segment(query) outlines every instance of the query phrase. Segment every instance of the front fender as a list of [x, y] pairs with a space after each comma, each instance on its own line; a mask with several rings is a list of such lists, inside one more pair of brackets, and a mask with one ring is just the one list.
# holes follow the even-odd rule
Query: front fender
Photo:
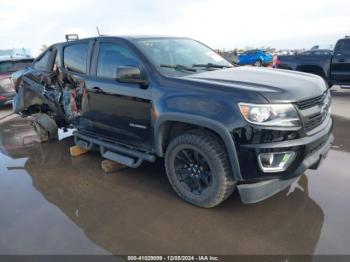
[[237, 153], [234, 142], [227, 128], [219, 122], [214, 120], [199, 116], [183, 113], [164, 113], [158, 117], [155, 123], [155, 127], [154, 138], [156, 150], [157, 154], [162, 157], [164, 156], [163, 147], [164, 130], [161, 126], [167, 122], [172, 121], [186, 123], [195, 125], [206, 128], [210, 130], [219, 135], [224, 143], [227, 151], [232, 171], [233, 178], [237, 181], [242, 180], [238, 159]]

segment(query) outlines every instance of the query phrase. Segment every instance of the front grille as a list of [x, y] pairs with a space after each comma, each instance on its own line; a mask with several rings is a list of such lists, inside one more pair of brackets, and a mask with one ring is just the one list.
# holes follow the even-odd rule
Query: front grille
[[306, 131], [309, 131], [320, 125], [323, 121], [325, 117], [320, 112], [319, 114], [311, 116], [312, 117], [306, 117], [304, 120], [304, 127]]
[[296, 103], [296, 104], [300, 110], [304, 110], [305, 109], [310, 108], [323, 102], [324, 98], [325, 100], [327, 93], [326, 91], [325, 93], [319, 96], [312, 98], [300, 101]]
[[330, 96], [329, 92], [326, 91], [326, 92], [319, 96], [297, 102], [296, 104], [299, 110], [305, 131], [307, 132], [321, 125], [322, 123], [326, 118], [329, 113], [330, 100]]

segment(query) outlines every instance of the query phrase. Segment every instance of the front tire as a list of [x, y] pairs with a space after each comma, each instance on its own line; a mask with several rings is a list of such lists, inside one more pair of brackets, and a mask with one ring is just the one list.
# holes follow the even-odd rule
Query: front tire
[[216, 206], [229, 197], [235, 188], [236, 183], [232, 178], [231, 170], [226, 151], [224, 146], [217, 136], [210, 132], [198, 130], [194, 130], [174, 138], [170, 143], [166, 150], [165, 161], [166, 172], [170, 183], [175, 192], [184, 200], [197, 206], [208, 208]]
[[262, 61], [258, 60], [254, 62], [253, 66], [258, 67], [262, 67]]

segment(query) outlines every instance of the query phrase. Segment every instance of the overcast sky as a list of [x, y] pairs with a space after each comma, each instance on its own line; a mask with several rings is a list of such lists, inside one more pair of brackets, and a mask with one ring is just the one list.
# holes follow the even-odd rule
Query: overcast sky
[[58, 0], [54, 1], [34, 0], [30, 1], [14, 0], [0, 0], [0, 49], [25, 47], [31, 49], [35, 56], [43, 43], [48, 45], [65, 40], [64, 35], [68, 33], [78, 33], [81, 38], [97, 35], [96, 26], [99, 26], [101, 33], [110, 35], [131, 34], [145, 34], [170, 35], [191, 37], [199, 40], [214, 48], [232, 49], [236, 47], [243, 48], [247, 46], [255, 47], [270, 46], [280, 48], [309, 48], [316, 44], [327, 45], [334, 44], [338, 38], [350, 33], [350, 0], [319, 0], [315, 1], [301, 0], [260, 0], [255, 1], [243, 0], [139, 0]]

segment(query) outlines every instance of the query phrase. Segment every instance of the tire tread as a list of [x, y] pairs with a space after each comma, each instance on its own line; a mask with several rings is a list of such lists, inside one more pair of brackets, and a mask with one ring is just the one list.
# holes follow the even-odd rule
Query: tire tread
[[[232, 193], [235, 188], [236, 183], [233, 179], [230, 165], [229, 161], [224, 144], [217, 135], [209, 131], [195, 129], [197, 130], [192, 130], [176, 137], [171, 141], [167, 149], [166, 154], [165, 161], [166, 171], [171, 185], [177, 194], [184, 199], [192, 204], [207, 208], [210, 208], [216, 206], [228, 198]], [[203, 148], [208, 152], [208, 157], [213, 161], [218, 162], [219, 169], [221, 169], [220, 180], [219, 187], [215, 196], [208, 201], [204, 203], [197, 203], [193, 201], [188, 197], [181, 192], [174, 184], [169, 174], [169, 168], [168, 163], [169, 159], [170, 151], [178, 145], [187, 143], [197, 146], [199, 145]]]

